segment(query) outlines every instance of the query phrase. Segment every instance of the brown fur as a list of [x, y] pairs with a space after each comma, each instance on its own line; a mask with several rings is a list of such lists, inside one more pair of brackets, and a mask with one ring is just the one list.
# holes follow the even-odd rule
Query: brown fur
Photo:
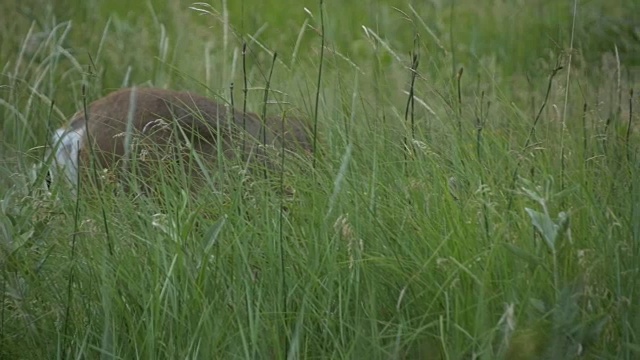
[[[154, 152], [153, 159], [164, 161], [171, 159], [169, 148], [179, 143], [192, 145], [193, 150], [215, 161], [220, 148], [226, 158], [232, 158], [242, 155], [244, 160], [266, 152], [259, 145], [263, 143], [263, 122], [257, 115], [250, 113], [245, 114], [213, 100], [193, 93], [151, 88], [136, 88], [132, 116], [132, 130], [130, 136], [133, 142], [149, 146]], [[86, 164], [89, 153], [95, 153], [102, 168], [112, 168], [124, 157], [127, 123], [130, 116], [132, 89], [128, 88], [116, 91], [90, 104], [87, 109], [88, 122], [84, 111], [77, 112], [68, 125], [72, 129], [88, 129], [88, 138], [84, 138], [84, 145], [80, 150], [79, 162], [81, 167]], [[280, 149], [283, 143], [285, 148], [292, 151], [299, 150], [310, 151], [311, 146], [307, 130], [299, 120], [285, 120], [283, 134], [282, 129], [282, 118], [267, 118], [266, 123], [266, 143]], [[132, 148], [129, 157], [140, 156], [140, 148]], [[243, 122], [246, 122], [246, 132], [242, 132]], [[92, 143], [92, 150], [87, 146]], [[221, 144], [217, 143], [218, 139], [222, 140]]]

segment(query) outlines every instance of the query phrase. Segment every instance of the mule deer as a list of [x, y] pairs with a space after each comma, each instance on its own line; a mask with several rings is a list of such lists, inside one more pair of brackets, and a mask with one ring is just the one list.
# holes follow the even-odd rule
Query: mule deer
[[[281, 146], [291, 151], [301, 150], [310, 151], [310, 143], [307, 130], [301, 121], [276, 118], [268, 118], [263, 121], [256, 114], [239, 112], [211, 99], [193, 93], [151, 88], [129, 88], [116, 91], [88, 105], [86, 111], [80, 111], [73, 116], [66, 127], [58, 129], [53, 136], [53, 154], [50, 181], [63, 176], [76, 187], [79, 171], [93, 159], [95, 164], [102, 168], [127, 170], [130, 161], [136, 156], [140, 159], [150, 157], [162, 163], [173, 160], [185, 160], [194, 152], [206, 160], [215, 161], [218, 157], [231, 158], [240, 158], [254, 163], [257, 155], [267, 156], [263, 145], [272, 145], [278, 150]], [[153, 170], [145, 168], [141, 171], [144, 177], [150, 176]], [[173, 156], [176, 147], [183, 149], [179, 157]]]

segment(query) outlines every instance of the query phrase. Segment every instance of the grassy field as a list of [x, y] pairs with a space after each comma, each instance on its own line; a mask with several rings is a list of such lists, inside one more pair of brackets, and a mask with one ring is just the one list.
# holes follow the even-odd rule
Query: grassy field
[[[640, 130], [639, 123], [640, 3], [632, 0], [608, 1], [443, 1], [375, 0], [351, 1], [217, 0], [208, 4], [185, 1], [141, 1], [7, 0], [0, 5], [0, 359], [579, 359], [640, 359]], [[90, 100], [130, 85], [187, 89], [240, 106], [246, 98], [248, 110], [260, 113], [265, 106], [272, 116], [295, 112], [318, 132], [315, 154], [287, 160], [284, 170], [264, 177], [247, 175], [233, 163], [216, 174], [219, 186], [203, 188], [194, 197], [184, 192], [184, 181], [167, 175], [155, 197], [137, 197], [84, 183], [77, 199], [60, 185], [44, 191], [45, 170], [33, 166], [42, 160], [49, 134]]]

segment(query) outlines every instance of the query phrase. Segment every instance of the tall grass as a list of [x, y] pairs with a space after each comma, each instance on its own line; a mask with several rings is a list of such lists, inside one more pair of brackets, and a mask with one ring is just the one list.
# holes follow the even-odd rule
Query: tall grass
[[[626, 26], [635, 3], [578, 2], [575, 13], [569, 2], [535, 1], [524, 4], [457, 0], [455, 6], [401, 1], [321, 2], [267, 1], [242, 1], [202, 4], [110, 2], [62, 2], [49, 8], [16, 1], [0, 4], [0, 94], [0, 358], [232, 358], [567, 359], [576, 358], [633, 359], [639, 356], [638, 265], [640, 261], [640, 177], [638, 173], [637, 50]], [[274, 148], [273, 157], [284, 164], [279, 171], [254, 174], [241, 163], [223, 163], [210, 171], [212, 179], [192, 194], [190, 180], [169, 163], [158, 172], [153, 197], [120, 192], [109, 171], [96, 173], [83, 182], [77, 199], [61, 184], [45, 189], [44, 146], [50, 133], [87, 102], [115, 88], [132, 84], [195, 90], [246, 109], [278, 116], [297, 114], [317, 130], [316, 155], [284, 156]]]

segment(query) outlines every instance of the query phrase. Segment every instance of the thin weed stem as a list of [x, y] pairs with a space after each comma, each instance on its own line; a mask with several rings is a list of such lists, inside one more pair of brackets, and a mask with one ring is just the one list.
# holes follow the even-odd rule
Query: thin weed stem
[[[487, 101], [486, 111], [483, 107], [485, 94], [482, 90], [481, 95], [479, 113], [476, 114], [476, 150], [479, 166], [480, 164], [480, 176], [481, 186], [484, 186], [485, 182], [484, 175], [484, 171], [482, 153], [482, 133], [491, 103], [490, 101]], [[486, 194], [483, 190], [483, 197], [486, 199], [483, 203], [483, 222], [486, 241], [489, 241], [489, 226], [488, 211]]]
[[231, 82], [229, 87], [230, 95], [230, 105], [232, 117], [232, 123], [235, 123], [234, 113], [233, 109], [235, 109], [234, 92], [234, 84], [235, 83]]
[[[559, 71], [563, 69], [562, 65], [556, 64], [555, 68], [552, 71], [548, 79], [548, 84], [545, 96], [542, 104], [531, 127], [528, 135], [522, 149], [523, 153], [528, 148], [533, 137], [535, 133], [536, 127], [541, 118], [542, 113], [546, 106], [548, 102], [554, 78]], [[512, 176], [510, 188], [513, 189], [516, 183], [520, 167], [522, 162], [520, 157], [517, 162], [516, 166], [513, 171]], [[507, 210], [510, 210], [513, 202], [513, 194], [511, 194], [508, 199]]]
[[459, 135], [462, 135], [462, 106], [461, 85], [461, 80], [464, 70], [461, 66], [456, 76], [457, 84], [457, 89], [458, 111], [458, 131]]
[[583, 126], [583, 158], [585, 162], [588, 158], [588, 143], [587, 124], [587, 120], [588, 104], [585, 102], [583, 105], [582, 128]]
[[415, 80], [417, 76], [417, 68], [419, 64], [419, 55], [416, 51], [415, 40], [414, 43], [414, 49], [412, 52], [412, 60], [410, 68], [410, 87], [404, 114], [405, 122], [410, 121], [410, 133], [411, 139], [408, 139], [406, 135], [404, 136], [405, 154], [405, 160], [407, 160], [407, 155], [413, 156], [413, 143], [415, 139], [415, 91]]
[[629, 92], [629, 118], [627, 127], [626, 131], [625, 140], [626, 153], [627, 161], [630, 165], [631, 161], [631, 150], [629, 145], [630, 143], [630, 137], [632, 125], [633, 111], [633, 101], [634, 91], [632, 87]]
[[[47, 189], [51, 190], [52, 183], [51, 170], [51, 158], [55, 154], [52, 152], [48, 160], [47, 156], [47, 152], [46, 150], [42, 152], [41, 164], [45, 164], [49, 168], [44, 176]], [[51, 138], [51, 125], [52, 113], [56, 102], [52, 100], [47, 117], [46, 135], [47, 143]], [[36, 184], [40, 184], [40, 173]], [[58, 146], [58, 144], [54, 144], [54, 147]], [[57, 167], [57, 164], [53, 165]]]
[[[76, 244], [79, 227], [79, 204], [81, 184], [80, 170], [76, 171], [76, 185], [77, 183], [74, 216], [74, 225], [71, 244], [70, 259], [70, 266], [67, 284], [67, 295], [65, 313], [63, 330], [64, 338], [63, 358], [67, 358], [67, 350], [69, 346], [68, 342], [71, 337], [68, 333], [70, 318], [70, 308], [72, 307], [73, 297], [73, 288], [72, 286], [74, 278], [75, 262], [75, 254]], [[83, 84], [82, 88], [83, 96], [83, 106], [86, 115], [86, 97], [85, 88]]]
[[262, 122], [263, 122], [261, 130], [264, 160], [264, 166], [263, 173], [266, 180], [267, 177], [267, 155], [266, 150], [267, 142], [267, 138], [266, 134], [267, 130], [267, 111], [268, 99], [270, 88], [271, 80], [277, 57], [277, 52], [274, 52], [270, 69], [266, 83], [265, 88], [263, 102]]
[[[280, 277], [281, 287], [282, 305], [283, 313], [285, 317], [285, 323], [288, 314], [287, 299], [288, 290], [287, 289], [285, 266], [285, 260], [284, 227], [283, 225], [285, 221], [284, 216], [284, 208], [285, 206], [284, 201], [285, 197], [284, 182], [285, 154], [285, 144], [284, 139], [281, 143], [281, 152], [280, 183], [280, 198], [279, 221], [278, 235], [279, 239]], [[286, 112], [283, 112], [281, 119], [281, 134], [285, 134], [285, 124]], [[285, 333], [284, 338], [284, 349], [289, 349], [289, 342], [288, 337]]]
[[321, 38], [320, 61], [318, 70], [317, 85], [315, 97], [314, 119], [313, 136], [313, 145], [312, 149], [313, 155], [312, 166], [315, 170], [317, 159], [317, 132], [318, 120], [319, 104], [321, 88], [322, 75], [324, 58], [325, 38], [323, 0], [320, 0], [319, 3], [320, 18], [321, 24], [320, 32]]
[[[561, 172], [560, 176], [561, 184], [561, 191], [565, 189], [565, 169], [566, 167], [565, 150], [566, 114], [567, 112], [569, 97], [572, 62], [573, 48], [575, 31], [575, 27], [577, 15], [577, 0], [574, 0], [573, 7], [572, 26], [571, 28], [570, 45], [567, 64], [567, 72], [565, 88], [565, 92], [563, 108], [562, 119], [560, 159], [561, 163]], [[564, 208], [564, 199], [562, 205]]]

